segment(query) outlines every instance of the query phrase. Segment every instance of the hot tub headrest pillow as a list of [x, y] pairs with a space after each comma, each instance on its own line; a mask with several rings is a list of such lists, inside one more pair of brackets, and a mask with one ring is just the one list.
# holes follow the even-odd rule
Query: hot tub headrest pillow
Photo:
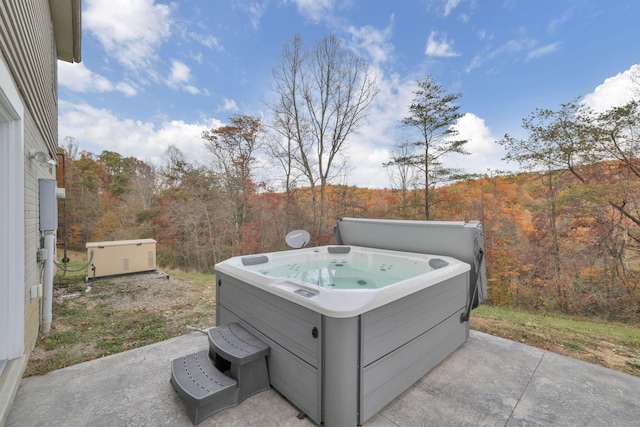
[[438, 269], [446, 266], [450, 264], [448, 262], [438, 258], [432, 258], [434, 259], [430, 259], [429, 262], [430, 267], [434, 269]]

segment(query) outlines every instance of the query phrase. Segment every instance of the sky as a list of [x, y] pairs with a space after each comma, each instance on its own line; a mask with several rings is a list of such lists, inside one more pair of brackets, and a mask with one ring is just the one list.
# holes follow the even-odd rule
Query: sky
[[[268, 104], [274, 98], [272, 71], [279, 63], [283, 46], [299, 34], [308, 48], [330, 33], [336, 36], [344, 47], [363, 57], [377, 73], [378, 93], [357, 132], [349, 137], [343, 154], [349, 166], [335, 182], [372, 188], [391, 187], [384, 163], [389, 161], [395, 143], [413, 138], [400, 126], [419, 82], [429, 76], [448, 93], [458, 93], [461, 117], [455, 125], [460, 137], [468, 140], [468, 156], [455, 155], [445, 159], [445, 165], [462, 168], [471, 173], [489, 173], [500, 170], [516, 170], [518, 165], [503, 162], [504, 153], [497, 141], [507, 134], [520, 138], [526, 137], [521, 128], [522, 120], [538, 108], [554, 109], [577, 98], [599, 112], [634, 99], [630, 75], [640, 72], [640, 24], [640, 1], [606, 0], [226, 0], [82, 0], [82, 62], [74, 64], [58, 61], [59, 97], [59, 144], [65, 146], [68, 136], [83, 150], [98, 154], [105, 149], [161, 166], [164, 151], [173, 144], [193, 163], [210, 164], [213, 156], [205, 150], [202, 133], [228, 123], [232, 115], [250, 115], [270, 120]], [[260, 160], [256, 178], [277, 189], [282, 172]]]

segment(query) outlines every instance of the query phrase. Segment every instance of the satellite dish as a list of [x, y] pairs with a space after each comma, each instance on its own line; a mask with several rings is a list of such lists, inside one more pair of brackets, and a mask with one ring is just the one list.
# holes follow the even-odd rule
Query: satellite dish
[[293, 230], [286, 235], [285, 240], [288, 246], [292, 248], [297, 249], [304, 247], [310, 240], [310, 234], [305, 230]]

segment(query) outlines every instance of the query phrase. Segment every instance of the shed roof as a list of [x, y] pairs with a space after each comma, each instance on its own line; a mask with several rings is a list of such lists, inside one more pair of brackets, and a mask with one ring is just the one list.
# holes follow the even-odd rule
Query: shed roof
[[81, 61], [81, 0], [49, 0], [50, 11], [53, 25], [58, 59], [72, 63]]

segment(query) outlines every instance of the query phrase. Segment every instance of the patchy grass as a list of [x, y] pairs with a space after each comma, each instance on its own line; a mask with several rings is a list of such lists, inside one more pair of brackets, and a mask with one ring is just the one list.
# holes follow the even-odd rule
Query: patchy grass
[[[86, 269], [76, 272], [56, 275], [54, 283], [55, 292], [52, 329], [48, 335], [40, 337], [29, 361], [25, 376], [44, 374], [49, 371], [149, 344], [183, 334], [187, 325], [203, 328], [215, 325], [215, 276], [167, 270], [168, 276], [154, 273], [96, 280], [85, 284]], [[483, 305], [472, 312], [471, 327], [481, 331], [635, 375], [640, 377], [640, 326], [557, 315], [534, 313]], [[79, 262], [69, 264], [69, 269], [82, 267], [82, 253]]]
[[43, 345], [45, 350], [49, 351], [54, 350], [58, 348], [63, 348], [70, 345], [75, 344], [81, 341], [83, 337], [80, 331], [70, 330], [57, 333], [50, 334], [47, 338], [43, 340]]
[[[69, 272], [62, 274], [58, 273], [55, 277], [54, 282], [54, 287], [59, 290], [69, 293], [80, 292], [84, 291], [85, 287], [84, 280], [86, 276], [86, 269], [80, 270], [82, 271]], [[76, 268], [84, 264], [76, 263], [70, 263], [68, 268], [72, 268], [72, 264], [76, 264]]]
[[640, 325], [630, 325], [595, 319], [577, 318], [555, 314], [541, 314], [484, 305], [473, 311], [471, 318], [471, 327], [484, 332], [516, 341], [638, 376], [640, 376]]
[[153, 343], [183, 334], [187, 326], [208, 327], [215, 325], [215, 275], [193, 275], [171, 271], [168, 278], [165, 274], [152, 273], [101, 279], [85, 283], [86, 270], [74, 273], [57, 274], [54, 280], [54, 297], [52, 329], [49, 334], [40, 337], [31, 355], [25, 376], [40, 375], [53, 370]]
[[192, 273], [184, 272], [177, 270], [171, 270], [166, 272], [171, 276], [180, 278], [187, 281], [196, 286], [201, 287], [213, 286], [215, 283], [215, 275], [213, 274]]

